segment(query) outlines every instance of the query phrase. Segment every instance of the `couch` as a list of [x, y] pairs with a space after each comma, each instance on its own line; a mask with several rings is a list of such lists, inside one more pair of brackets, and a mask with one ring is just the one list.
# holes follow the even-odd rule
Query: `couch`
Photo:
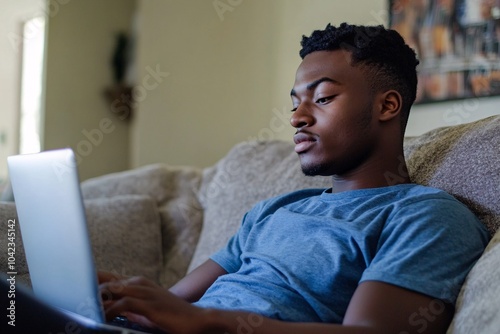
[[[309, 187], [330, 187], [331, 178], [325, 177], [306, 177], [301, 173], [299, 163], [291, 142], [272, 140], [243, 142], [237, 145], [214, 166], [202, 169], [193, 167], [156, 164], [85, 180], [81, 185], [96, 264], [99, 270], [106, 270], [125, 275], [143, 275], [169, 287], [219, 249], [238, 228], [243, 214], [258, 201], [281, 193]], [[482, 220], [493, 238], [487, 248], [466, 279], [456, 305], [456, 313], [448, 333], [500, 333], [500, 234], [497, 230], [500, 224], [500, 116], [494, 116], [470, 123], [440, 128], [417, 137], [405, 138], [405, 153], [411, 178], [414, 182], [447, 190], [468, 206]], [[8, 222], [15, 222], [16, 234], [16, 259], [17, 283], [30, 285], [29, 275], [24, 256], [14, 202], [0, 202], [0, 234], [3, 239], [0, 245], [0, 257], [1, 271], [7, 271], [6, 235]], [[388, 183], [395, 179], [398, 175], [387, 175]]]

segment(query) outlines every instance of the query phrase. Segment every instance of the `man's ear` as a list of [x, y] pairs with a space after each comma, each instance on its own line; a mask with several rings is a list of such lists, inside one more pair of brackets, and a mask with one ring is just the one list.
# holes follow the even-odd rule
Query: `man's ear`
[[389, 90], [379, 95], [379, 100], [378, 100], [380, 108], [379, 107], [378, 119], [381, 121], [388, 121], [396, 117], [400, 114], [402, 106], [402, 97], [398, 91], [394, 90]]

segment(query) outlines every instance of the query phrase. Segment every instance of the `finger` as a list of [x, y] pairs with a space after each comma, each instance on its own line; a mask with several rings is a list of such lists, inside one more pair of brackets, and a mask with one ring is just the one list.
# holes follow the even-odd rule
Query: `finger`
[[[148, 318], [147, 315], [150, 311], [148, 305], [144, 300], [133, 297], [127, 296], [112, 302], [107, 305], [105, 312], [106, 319], [111, 320], [117, 316], [126, 314], [128, 317], [132, 314], [148, 319], [149, 322], [152, 323]], [[137, 317], [132, 317], [136, 320], [137, 320]]]
[[123, 279], [123, 277], [122, 277], [117, 274], [111, 272], [105, 271], [98, 271], [97, 274], [99, 284], [111, 281], [114, 281]]
[[[125, 294], [127, 294], [125, 287], [130, 286], [140, 286], [163, 290], [163, 288], [159, 286], [155, 283], [143, 277], [129, 277], [131, 278], [112, 280], [106, 281], [99, 286], [101, 297], [103, 301], [112, 300]], [[105, 274], [103, 279], [109, 278], [110, 275]]]
[[159, 293], [163, 292], [163, 288], [156, 286], [145, 285], [139, 284], [134, 283], [134, 280], [123, 280], [120, 281], [104, 283], [100, 285], [101, 295], [104, 302], [112, 300], [117, 300], [121, 298], [129, 296], [130, 297], [144, 299], [151, 299], [156, 297]]
[[142, 326], [153, 329], [160, 329], [168, 333], [177, 331], [171, 331], [171, 326], [169, 323], [172, 319], [168, 320], [170, 317], [159, 309], [157, 304], [149, 301], [129, 297], [125, 297], [112, 303], [109, 308], [105, 310], [105, 316], [108, 321], [111, 320], [117, 316], [125, 316], [128, 320], [139, 324]]
[[127, 284], [125, 280], [119, 280], [115, 281], [111, 281], [103, 283], [99, 285], [99, 289], [101, 296], [102, 301], [104, 302], [112, 300], [120, 296], [120, 294], [123, 290]]
[[134, 323], [140, 324], [142, 326], [150, 328], [157, 328], [157, 325], [152, 322], [147, 318], [141, 315], [130, 312], [124, 312], [123, 315], [124, 316], [130, 321]]
[[144, 277], [140, 276], [135, 276], [133, 277], [127, 278], [125, 284], [136, 285], [145, 286], [150, 287], [159, 288], [161, 287], [154, 282]]

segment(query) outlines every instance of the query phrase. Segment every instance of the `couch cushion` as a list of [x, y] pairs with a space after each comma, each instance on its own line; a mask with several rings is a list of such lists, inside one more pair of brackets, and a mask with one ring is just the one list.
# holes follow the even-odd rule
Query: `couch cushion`
[[305, 188], [330, 187], [331, 183], [331, 177], [308, 177], [303, 175], [300, 168], [300, 164], [292, 142], [277, 141], [259, 142], [252, 141], [238, 144], [215, 166], [204, 171], [203, 180], [199, 196], [202, 204], [205, 209], [202, 233], [194, 256], [189, 268], [189, 271], [201, 264], [213, 253], [225, 245], [227, 241], [236, 231], [241, 223], [244, 213], [259, 201], [283, 193]]
[[161, 269], [162, 257], [161, 232], [160, 216], [154, 200], [147, 196], [141, 195], [127, 195], [104, 199], [85, 200], [85, 206], [88, 222], [89, 231], [97, 269], [111, 271], [125, 276], [142, 275], [158, 282]]
[[500, 327], [500, 285], [498, 282], [500, 275], [500, 231], [495, 234], [482, 256], [473, 268], [467, 277], [456, 303], [456, 312], [453, 320], [448, 330], [447, 334], [465, 334], [470, 333], [493, 334], [498, 334]]
[[154, 164], [122, 172], [105, 175], [84, 181], [81, 186], [83, 197], [87, 199], [106, 198], [130, 194], [140, 194], [149, 196], [155, 200], [161, 217], [163, 256], [163, 269], [161, 273], [160, 282], [162, 286], [169, 287], [185, 275], [200, 235], [203, 215], [203, 211], [196, 195], [200, 186], [201, 176], [201, 170], [193, 167], [170, 166], [165, 164]]
[[500, 116], [493, 116], [482, 120], [466, 124], [437, 129], [421, 136], [409, 139], [405, 143], [405, 154], [407, 158], [410, 175], [414, 182], [442, 189], [450, 193], [465, 204], [478, 216], [488, 229], [491, 235], [495, 233], [500, 225]]
[[[154, 201], [146, 196], [133, 195], [117, 197], [111, 199], [85, 200], [85, 208], [87, 216], [88, 228], [97, 269], [110, 271], [125, 275], [143, 275], [157, 281], [159, 280], [162, 253], [161, 252], [160, 223], [159, 214]], [[0, 204], [0, 235], [7, 236], [8, 220], [16, 220], [16, 259], [17, 281], [30, 286], [29, 274], [24, 251], [15, 204], [5, 202]], [[6, 243], [0, 242], [0, 263], [7, 263], [7, 252]]]

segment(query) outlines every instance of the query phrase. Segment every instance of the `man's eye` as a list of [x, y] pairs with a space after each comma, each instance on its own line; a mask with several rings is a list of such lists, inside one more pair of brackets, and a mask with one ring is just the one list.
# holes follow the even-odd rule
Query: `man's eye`
[[297, 107], [293, 107], [291, 110], [291, 112], [295, 112], [297, 109]]
[[323, 97], [316, 100], [316, 103], [321, 104], [327, 103], [328, 102], [332, 99], [333, 99], [334, 96], [330, 96], [326, 97]]

